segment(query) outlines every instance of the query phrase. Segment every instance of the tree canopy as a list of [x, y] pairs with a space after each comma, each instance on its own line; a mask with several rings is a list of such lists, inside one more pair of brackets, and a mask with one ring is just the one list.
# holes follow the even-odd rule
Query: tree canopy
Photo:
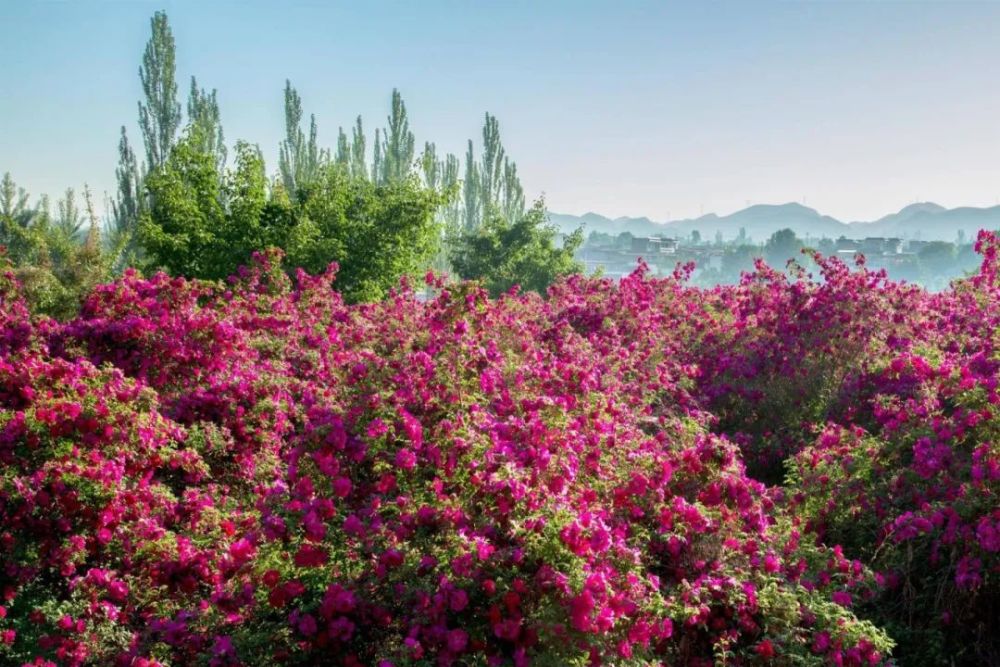
[[537, 202], [530, 210], [513, 220], [496, 211], [477, 229], [466, 231], [456, 243], [450, 255], [451, 263], [459, 278], [480, 280], [493, 296], [507, 291], [516, 285], [524, 289], [543, 293], [548, 286], [559, 277], [582, 271], [580, 265], [573, 257], [576, 249], [582, 244], [583, 236], [580, 230], [566, 236], [561, 245], [557, 243], [557, 229], [548, 223], [542, 202]]

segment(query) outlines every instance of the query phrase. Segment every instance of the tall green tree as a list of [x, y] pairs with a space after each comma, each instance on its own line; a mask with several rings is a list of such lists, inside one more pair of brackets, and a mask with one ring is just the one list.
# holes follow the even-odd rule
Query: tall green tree
[[315, 115], [310, 115], [310, 125], [308, 138], [303, 132], [301, 126], [303, 115], [301, 98], [287, 79], [284, 93], [286, 137], [279, 147], [279, 168], [283, 184], [290, 196], [298, 198], [300, 190], [307, 187], [318, 177], [321, 168], [329, 159], [329, 153], [319, 148], [317, 142], [317, 128]]
[[209, 279], [223, 279], [248, 262], [253, 251], [273, 246], [286, 250], [287, 267], [323, 271], [331, 261], [340, 263], [337, 286], [350, 301], [380, 299], [401, 277], [426, 268], [439, 243], [439, 229], [435, 214], [444, 197], [412, 176], [398, 183], [378, 185], [366, 177], [356, 177], [338, 165], [326, 164], [295, 200], [284, 196], [281, 185], [269, 196], [264, 164], [258, 150], [246, 144], [238, 144], [233, 168], [221, 180], [211, 155], [204, 153], [190, 133], [176, 145], [167, 164], [147, 178], [153, 206], [141, 218], [140, 232], [151, 268], [163, 268], [174, 274]]
[[410, 130], [406, 108], [401, 95], [395, 88], [392, 93], [391, 112], [387, 118], [388, 126], [383, 133], [378, 181], [382, 185], [400, 182], [409, 175], [414, 162], [415, 150], [415, 139], [413, 134]]
[[498, 214], [514, 222], [525, 213], [525, 200], [516, 165], [507, 155], [501, 140], [499, 124], [495, 116], [487, 113], [482, 131], [483, 151], [481, 158], [476, 160], [473, 143], [470, 139], [467, 152], [463, 196], [465, 210], [464, 225], [466, 230], [476, 229], [485, 219]]
[[177, 97], [177, 86], [175, 76], [175, 42], [165, 13], [158, 10], [151, 19], [151, 37], [147, 43], [139, 73], [145, 101], [139, 101], [139, 122], [146, 148], [148, 169], [160, 168], [167, 160], [181, 124], [181, 106]]
[[350, 173], [356, 178], [367, 178], [368, 172], [366, 162], [366, 139], [361, 116], [359, 115], [352, 131], [351, 152], [351, 164]]
[[449, 152], [441, 164], [440, 173], [441, 191], [451, 195], [442, 208], [441, 215], [445, 239], [451, 239], [457, 237], [461, 228], [463, 212], [463, 204], [460, 189], [460, 159]]
[[516, 219], [525, 213], [525, 199], [522, 186], [518, 176], [516, 164], [505, 157], [501, 192], [503, 197], [499, 202], [501, 214], [506, 218], [511, 220]]
[[55, 222], [55, 229], [67, 239], [76, 239], [81, 232], [83, 221], [83, 217], [80, 209], [76, 201], [75, 192], [73, 188], [67, 188], [64, 193], [64, 197], [57, 202], [57, 207], [58, 215]]
[[116, 172], [117, 190], [115, 198], [111, 202], [112, 234], [130, 249], [135, 247], [138, 222], [141, 213], [145, 207], [145, 198], [142, 189], [142, 172], [128, 138], [126, 128], [122, 126], [118, 149], [119, 153], [119, 160]]
[[3, 178], [0, 182], [0, 217], [5, 225], [17, 225], [21, 227], [28, 227], [36, 211], [29, 205], [29, 194], [24, 188], [18, 187], [9, 172], [5, 172]]
[[349, 171], [351, 162], [350, 144], [347, 136], [342, 127], [338, 128], [338, 137], [337, 146], [334, 159], [335, 164]]
[[234, 165], [224, 177], [219, 174], [213, 155], [202, 150], [198, 138], [191, 131], [177, 144], [167, 164], [149, 176], [148, 183], [153, 203], [151, 209], [142, 216], [140, 231], [142, 242], [147, 251], [150, 268], [163, 268], [173, 274], [208, 279], [221, 279], [235, 273], [239, 266], [247, 264], [253, 252], [271, 246], [284, 246], [288, 216], [272, 209], [287, 209], [291, 204], [273, 202], [268, 195], [268, 183], [263, 159], [258, 148], [242, 141], [236, 144]]
[[438, 160], [436, 148], [435, 144], [431, 142], [425, 142], [424, 152], [421, 154], [420, 165], [425, 185], [430, 188], [438, 190], [441, 180], [442, 163]]
[[371, 180], [376, 183], [382, 183], [383, 165], [383, 154], [380, 129], [376, 128], [375, 133], [373, 151], [373, 160], [371, 172]]
[[479, 189], [482, 214], [485, 217], [492, 213], [501, 199], [503, 182], [503, 169], [505, 157], [505, 151], [500, 138], [499, 124], [495, 116], [487, 112], [482, 133], [483, 143], [483, 151], [480, 170], [481, 185]]
[[220, 174], [224, 169], [227, 157], [227, 153], [217, 97], [217, 92], [214, 88], [210, 93], [204, 88], [198, 88], [196, 78], [192, 75], [187, 108], [189, 125], [195, 128], [198, 145], [198, 149], [205, 153], [212, 155], [216, 162]]
[[463, 232], [470, 232], [480, 226], [481, 218], [480, 171], [475, 159], [473, 142], [469, 139], [465, 159], [465, 171], [463, 183], [463, 201], [464, 205], [463, 218]]

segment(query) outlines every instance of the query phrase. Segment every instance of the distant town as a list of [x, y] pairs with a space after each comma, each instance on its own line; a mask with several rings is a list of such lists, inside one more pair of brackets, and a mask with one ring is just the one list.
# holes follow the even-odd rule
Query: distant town
[[590, 233], [576, 255], [588, 274], [598, 273], [613, 278], [620, 278], [634, 271], [640, 259], [648, 264], [653, 275], [668, 275], [679, 265], [694, 264], [691, 280], [698, 285], [730, 284], [738, 281], [742, 272], [752, 270], [756, 258], [762, 258], [776, 268], [784, 267], [788, 260], [793, 259], [807, 268], [812, 264], [811, 258], [800, 251], [804, 248], [813, 249], [827, 256], [835, 256], [853, 266], [860, 254], [869, 268], [886, 270], [891, 278], [920, 284], [932, 290], [944, 289], [954, 279], [974, 270], [980, 261], [973, 249], [973, 240], [960, 231], [955, 242], [870, 236], [862, 238], [799, 238], [792, 230], [778, 230], [765, 241], [756, 243], [743, 232], [736, 239], [725, 241], [719, 233], [714, 240], [703, 240], [697, 231], [681, 239], [662, 236], [636, 236], [626, 231], [616, 236], [596, 231]]

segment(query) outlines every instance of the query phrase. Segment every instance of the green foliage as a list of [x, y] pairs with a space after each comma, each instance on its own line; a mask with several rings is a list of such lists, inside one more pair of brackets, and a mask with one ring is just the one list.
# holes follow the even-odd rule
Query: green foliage
[[367, 178], [366, 151], [366, 139], [361, 116], [359, 115], [356, 120], [355, 126], [352, 131], [350, 172], [356, 178]]
[[75, 239], [81, 230], [83, 222], [81, 212], [76, 201], [75, 192], [73, 188], [67, 188], [65, 192], [64, 198], [57, 202], [58, 217], [55, 222], [55, 226], [58, 233], [69, 239]]
[[7, 250], [5, 260], [10, 262], [15, 275], [22, 285], [22, 292], [32, 312], [65, 319], [75, 315], [81, 301], [97, 283], [110, 279], [114, 254], [103, 251], [97, 217], [93, 210], [89, 190], [85, 190], [84, 197], [90, 220], [89, 232], [80, 239], [83, 216], [76, 203], [74, 191], [69, 188], [64, 199], [59, 202], [59, 218], [52, 220], [47, 201], [44, 196], [34, 208], [29, 203], [29, 195], [24, 189], [18, 188], [8, 172], [0, 183], [0, 242]]
[[[233, 168], [226, 172], [227, 153], [216, 90], [202, 89], [192, 75], [186, 108], [187, 130], [177, 141], [183, 115], [178, 96], [175, 40], [165, 12], [155, 12], [139, 71], [142, 88], [138, 118], [147, 160], [139, 161], [123, 125], [118, 144], [117, 188], [110, 200], [103, 249], [97, 232], [99, 274], [111, 276], [130, 266], [211, 280], [225, 279], [249, 262], [253, 253], [273, 246], [286, 251], [285, 267], [321, 271], [331, 262], [339, 263], [338, 286], [349, 300], [378, 299], [401, 277], [433, 266], [447, 270], [450, 246], [488, 220], [491, 231], [522, 245], [504, 252], [501, 282], [541, 289], [555, 276], [575, 269], [569, 252], [554, 246], [554, 232], [540, 232], [525, 213], [524, 194], [516, 167], [502, 145], [498, 120], [487, 112], [482, 132], [482, 155], [469, 142], [463, 183], [460, 158], [450, 154], [440, 157], [430, 141], [418, 161], [406, 107], [399, 90], [393, 90], [386, 126], [376, 130], [371, 164], [366, 157], [367, 140], [360, 115], [349, 133], [340, 127], [334, 155], [319, 145], [315, 115], [305, 130], [302, 98], [287, 79], [284, 91], [285, 134], [279, 148], [278, 182], [269, 182], [259, 150], [238, 143]], [[84, 218], [71, 188], [58, 203], [56, 216], [50, 216], [44, 201], [34, 210], [8, 178], [0, 189], [0, 235], [17, 267], [22, 267], [27, 290], [46, 311], [67, 312], [79, 289], [64, 282], [85, 242]], [[573, 236], [566, 247], [580, 245]]]
[[154, 264], [173, 273], [201, 277], [220, 277], [220, 253], [224, 244], [219, 234], [225, 223], [226, 213], [216, 169], [211, 156], [197, 150], [195, 143], [188, 138], [176, 145], [164, 167], [150, 173], [146, 181], [152, 204], [150, 212], [142, 217], [139, 229], [141, 241]]
[[286, 137], [279, 147], [279, 167], [283, 184], [290, 196], [297, 197], [300, 190], [307, 187], [319, 174], [321, 167], [329, 161], [329, 152], [318, 147], [317, 138], [317, 127], [314, 114], [310, 119], [310, 129], [308, 139], [300, 128], [303, 115], [301, 98], [287, 79], [284, 94], [285, 100], [285, 115]]
[[450, 260], [459, 278], [481, 280], [492, 295], [498, 295], [517, 285], [527, 290], [542, 292], [555, 280], [562, 276], [580, 272], [582, 268], [572, 256], [583, 240], [582, 231], [578, 230], [566, 237], [561, 247], [556, 245], [557, 230], [547, 222], [542, 202], [537, 202], [527, 213], [512, 221], [498, 214], [492, 215], [479, 229], [465, 232], [457, 242], [450, 255]]
[[378, 153], [380, 157], [376, 169], [376, 180], [381, 185], [396, 183], [406, 179], [410, 173], [414, 162], [415, 141], [413, 133], [410, 131], [406, 108], [399, 91], [394, 89], [392, 93], [391, 112], [387, 119], [388, 127], [381, 134], [381, 146]]
[[464, 232], [472, 231], [496, 214], [508, 220], [518, 220], [525, 212], [525, 199], [515, 163], [507, 156], [500, 137], [499, 123], [495, 116], [486, 113], [482, 132], [483, 144], [483, 154], [477, 164], [472, 140], [468, 142], [465, 163], [465, 176], [463, 189], [464, 209]]
[[791, 229], [783, 229], [775, 232], [766, 243], [764, 247], [764, 255], [769, 264], [774, 267], [784, 266], [788, 260], [797, 258], [803, 246], [801, 241]]
[[474, 157], [474, 148], [472, 140], [468, 140], [465, 161], [465, 174], [463, 182], [463, 195], [464, 203], [463, 230], [468, 233], [476, 229], [480, 223], [481, 215], [479, 189], [479, 169]]
[[316, 272], [323, 270], [331, 262], [338, 262], [337, 286], [349, 301], [368, 301], [380, 298], [404, 275], [411, 275], [426, 267], [438, 244], [440, 235], [435, 213], [444, 200], [442, 194], [423, 186], [412, 176], [400, 182], [381, 185], [353, 176], [334, 166], [324, 170], [319, 180], [306, 194], [295, 212], [296, 220], [286, 247], [288, 265]]
[[339, 262], [338, 287], [350, 301], [380, 299], [402, 276], [424, 269], [440, 238], [434, 214], [444, 198], [435, 191], [421, 186], [414, 177], [385, 186], [351, 175], [343, 165], [328, 165], [318, 172], [309, 187], [300, 188], [294, 202], [278, 187], [269, 196], [263, 161], [258, 151], [245, 143], [238, 146], [234, 169], [221, 180], [211, 155], [201, 152], [193, 135], [179, 143], [165, 168], [149, 176], [148, 185], [153, 205], [141, 223], [141, 238], [150, 258], [151, 268], [163, 268], [172, 274], [208, 279], [224, 279], [249, 262], [254, 251], [273, 246], [287, 251], [287, 266], [319, 272], [332, 262]]
[[196, 128], [201, 151], [213, 155], [220, 173], [224, 168], [227, 154], [217, 98], [217, 92], [214, 88], [210, 93], [204, 89], [198, 87], [196, 78], [192, 76], [187, 110], [190, 125]]
[[151, 19], [151, 36], [146, 46], [142, 64], [139, 71], [145, 102], [139, 102], [139, 122], [145, 142], [148, 168], [152, 169], [159, 168], [167, 161], [181, 123], [181, 106], [177, 99], [175, 56], [175, 42], [165, 13], [158, 10]]
[[237, 144], [235, 168], [223, 178], [218, 174], [214, 155], [200, 150], [201, 138], [194, 127], [192, 132], [176, 146], [167, 165], [149, 176], [146, 183], [152, 200], [151, 210], [140, 221], [140, 238], [148, 254], [151, 268], [163, 268], [172, 274], [209, 279], [222, 279], [236, 272], [239, 266], [247, 263], [252, 253], [269, 245], [281, 245], [283, 237], [271, 223], [281, 219], [280, 211], [268, 211], [269, 204], [263, 160], [256, 149], [244, 143]]
[[[114, 243], [122, 248], [122, 258], [125, 263], [132, 263], [138, 250], [137, 235], [139, 218], [146, 205], [142, 190], [142, 173], [128, 139], [126, 128], [122, 125], [119, 143], [119, 163], [116, 170], [117, 190], [116, 198], [111, 202], [111, 223], [109, 227], [110, 236]], [[116, 268], [123, 269], [124, 265]]]

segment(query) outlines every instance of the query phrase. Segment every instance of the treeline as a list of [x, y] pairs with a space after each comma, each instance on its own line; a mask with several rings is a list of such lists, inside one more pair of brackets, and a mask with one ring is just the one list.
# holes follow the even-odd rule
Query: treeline
[[0, 238], [35, 310], [58, 317], [71, 316], [90, 287], [131, 267], [146, 273], [163, 270], [175, 275], [212, 280], [229, 277], [258, 250], [276, 246], [284, 252], [285, 269], [318, 272], [337, 262], [337, 288], [351, 301], [378, 300], [405, 275], [413, 275], [432, 267], [466, 279], [480, 279], [495, 295], [516, 285], [541, 291], [558, 276], [580, 270], [571, 256], [583, 239], [575, 234], [560, 243], [540, 201], [528, 208], [516, 164], [503, 147], [498, 119], [487, 112], [479, 145], [470, 138], [464, 158], [440, 151], [428, 140], [419, 151], [402, 95], [394, 89], [385, 123], [370, 136], [360, 115], [350, 129], [339, 128], [335, 148], [322, 146], [314, 113], [306, 117], [302, 99], [290, 80], [284, 87], [285, 135], [279, 146], [277, 172], [270, 173], [258, 145], [245, 141], [226, 144], [217, 90], [202, 87], [193, 75], [183, 108], [176, 71], [176, 44], [165, 12], [155, 13], [139, 71], [143, 97], [138, 102], [138, 125], [142, 145], [134, 148], [126, 125], [120, 131], [115, 193], [106, 196], [105, 216], [97, 216], [89, 189], [85, 191], [83, 212], [73, 190], [68, 190], [53, 212], [46, 196], [34, 202], [6, 173], [0, 194]]

